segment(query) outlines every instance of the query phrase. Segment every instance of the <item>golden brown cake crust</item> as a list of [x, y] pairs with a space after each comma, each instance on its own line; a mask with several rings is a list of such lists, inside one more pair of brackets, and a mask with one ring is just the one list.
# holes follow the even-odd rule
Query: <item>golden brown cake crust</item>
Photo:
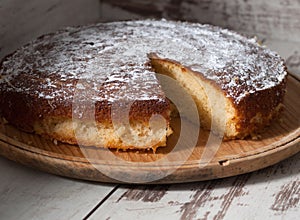
[[[33, 128], [35, 121], [44, 119], [49, 117], [60, 118], [72, 118], [72, 102], [66, 103], [50, 103], [46, 100], [40, 99], [32, 95], [26, 95], [22, 96], [18, 93], [9, 92], [1, 94], [0, 106], [4, 106], [1, 109], [1, 115], [11, 123], [24, 130], [32, 133], [35, 129]], [[168, 122], [169, 118], [169, 102], [166, 98], [165, 101], [149, 100], [137, 101], [132, 104], [129, 114], [129, 120], [132, 121], [148, 122], [153, 114], [158, 114], [163, 116]], [[97, 102], [95, 108], [95, 118], [98, 123], [112, 123], [111, 114], [111, 105], [106, 102]]]
[[[42, 36], [3, 59], [0, 64], [0, 112], [9, 122], [26, 131], [33, 131], [34, 122], [50, 117], [71, 118], [74, 110], [72, 106], [75, 92], [79, 94], [78, 100], [83, 106], [87, 97], [96, 103], [96, 121], [101, 122], [111, 122], [111, 105], [122, 101], [133, 103], [129, 116], [131, 120], [146, 121], [154, 114], [161, 114], [169, 121], [169, 103], [162, 90], [149, 63], [148, 55], [152, 53], [163, 59], [171, 60], [192, 71], [199, 76], [215, 85], [217, 89], [222, 90], [227, 98], [235, 105], [240, 115], [239, 125], [241, 130], [256, 125], [250, 122], [257, 112], [262, 112], [264, 117], [273, 117], [268, 114], [272, 109], [277, 108], [283, 99], [287, 73], [282, 59], [278, 54], [259, 45], [255, 39], [245, 37], [231, 31], [208, 25], [195, 24], [181, 22], [144, 20], [146, 21], [136, 21], [105, 23], [82, 27], [70, 28]], [[80, 86], [81, 81], [87, 82], [92, 88], [93, 97], [85, 96], [86, 88]]]

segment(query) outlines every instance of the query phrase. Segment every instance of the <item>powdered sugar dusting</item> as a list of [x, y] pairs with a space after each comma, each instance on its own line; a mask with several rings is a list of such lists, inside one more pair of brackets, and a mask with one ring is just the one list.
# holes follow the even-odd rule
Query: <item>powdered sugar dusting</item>
[[147, 54], [154, 53], [160, 57], [174, 60], [206, 77], [220, 85], [228, 97], [232, 97], [238, 103], [248, 93], [253, 93], [257, 91], [267, 89], [281, 82], [287, 74], [282, 60], [278, 54], [258, 45], [255, 39], [249, 39], [236, 33], [213, 26], [178, 22], [145, 20], [147, 21], [134, 21], [107, 23], [75, 28], [67, 28], [56, 33], [43, 36], [21, 48], [3, 61], [0, 70], [0, 89], [10, 90], [20, 92], [35, 93], [39, 98], [50, 99], [72, 99], [75, 88], [85, 90], [83, 85], [76, 85], [79, 80], [84, 80], [90, 83], [97, 94], [93, 97], [96, 101], [106, 100], [112, 103], [124, 97], [134, 100], [163, 99], [162, 91], [150, 66], [147, 65], [148, 59]]

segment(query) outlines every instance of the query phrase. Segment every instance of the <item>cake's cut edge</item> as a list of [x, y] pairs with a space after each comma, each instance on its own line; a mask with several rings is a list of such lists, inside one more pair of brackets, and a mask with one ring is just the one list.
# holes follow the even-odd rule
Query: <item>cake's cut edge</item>
[[225, 140], [238, 139], [243, 139], [247, 137], [255, 137], [276, 118], [280, 115], [280, 113], [284, 108], [283, 101], [286, 85], [286, 79], [281, 83], [274, 87], [251, 94], [249, 93], [245, 94], [244, 98], [237, 102], [226, 94], [226, 91], [222, 90], [214, 81], [205, 78], [201, 73], [193, 71], [177, 62], [171, 60], [159, 58], [156, 54], [152, 53], [149, 57], [151, 61], [151, 65], [158, 74], [164, 74], [173, 78], [189, 93], [194, 100], [197, 106], [201, 125], [204, 128], [213, 131]]

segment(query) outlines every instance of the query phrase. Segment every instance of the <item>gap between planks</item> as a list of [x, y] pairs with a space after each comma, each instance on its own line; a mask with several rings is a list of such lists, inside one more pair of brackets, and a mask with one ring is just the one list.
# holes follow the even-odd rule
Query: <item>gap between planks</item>
[[114, 187], [103, 199], [99, 200], [101, 201], [87, 214], [83, 219], [83, 220], [87, 220], [101, 205], [113, 195], [116, 190], [120, 188], [120, 184], [119, 184], [115, 186]]

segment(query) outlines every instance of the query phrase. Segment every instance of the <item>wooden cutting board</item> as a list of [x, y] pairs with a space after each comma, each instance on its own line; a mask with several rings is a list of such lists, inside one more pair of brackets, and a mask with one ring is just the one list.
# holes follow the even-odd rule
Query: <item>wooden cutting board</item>
[[[180, 133], [180, 124], [178, 120], [173, 122], [174, 133], [171, 137], [166, 148], [159, 148], [156, 153], [149, 151], [140, 152], [136, 151], [113, 151], [91, 148], [81, 148], [77, 146], [51, 142], [33, 134], [29, 134], [18, 130], [6, 123], [0, 122], [0, 154], [7, 158], [25, 165], [47, 172], [73, 178], [103, 182], [124, 182], [153, 184], [154, 183], [176, 183], [198, 181], [220, 178], [241, 174], [257, 170], [274, 164], [295, 154], [300, 151], [300, 80], [289, 75], [284, 111], [281, 119], [274, 122], [263, 132], [258, 140], [238, 140], [222, 142], [215, 152], [213, 147], [206, 146], [209, 135], [207, 131], [201, 130], [196, 148], [191, 148], [186, 140], [187, 145], [179, 149], [173, 148]], [[204, 153], [211, 158], [205, 162], [200, 156]], [[193, 129], [192, 123], [189, 129]]]

